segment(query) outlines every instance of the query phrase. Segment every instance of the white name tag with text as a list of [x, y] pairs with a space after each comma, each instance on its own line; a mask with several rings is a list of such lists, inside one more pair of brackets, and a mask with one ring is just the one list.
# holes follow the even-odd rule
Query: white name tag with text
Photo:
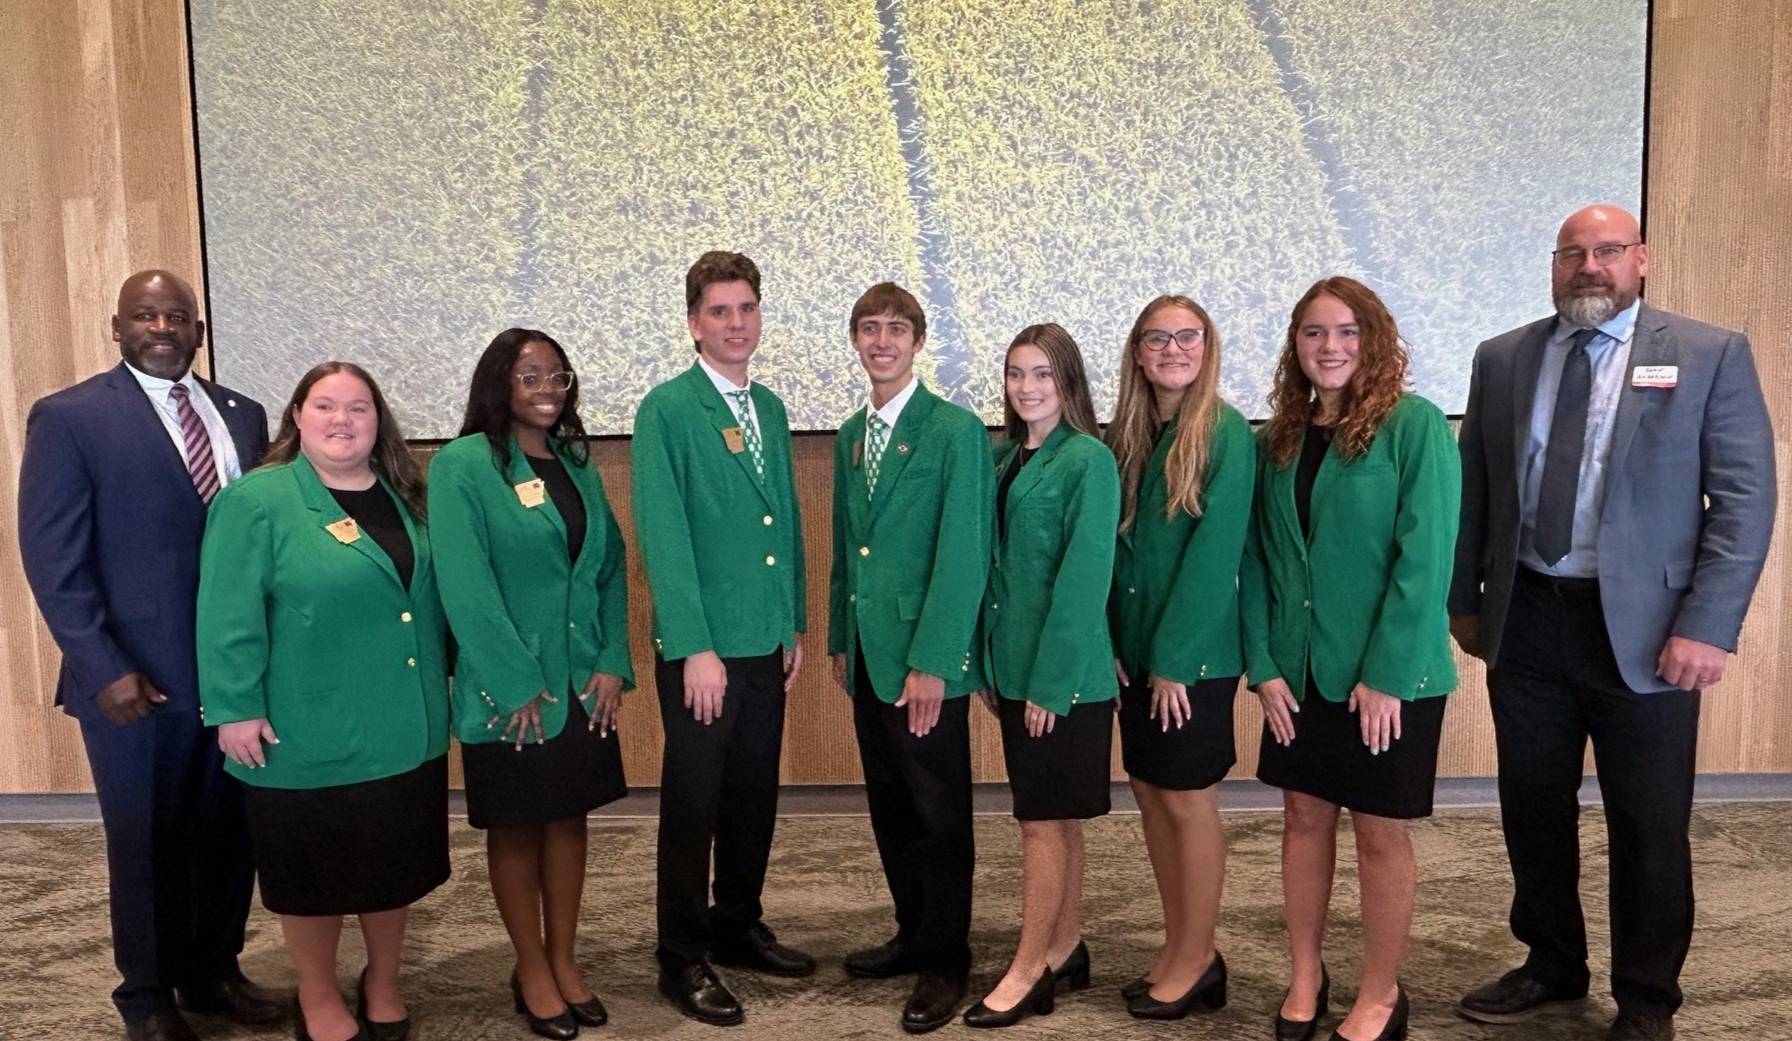
[[1632, 387], [1659, 388], [1672, 388], [1677, 385], [1678, 367], [1673, 365], [1659, 366], [1640, 366], [1634, 366], [1631, 383]]

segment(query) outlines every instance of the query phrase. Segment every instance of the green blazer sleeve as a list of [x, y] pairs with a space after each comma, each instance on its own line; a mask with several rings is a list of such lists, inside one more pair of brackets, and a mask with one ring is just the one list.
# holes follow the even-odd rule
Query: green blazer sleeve
[[1079, 472], [1065, 483], [1066, 538], [1059, 567], [1050, 584], [1049, 602], [1025, 698], [1056, 714], [1066, 714], [1073, 706], [1074, 687], [1087, 672], [1079, 658], [1087, 655], [1092, 640], [1098, 642], [1101, 655], [1111, 663], [1111, 641], [1106, 630], [1106, 598], [1111, 584], [1120, 506], [1119, 474], [1111, 452], [1091, 437], [1087, 449], [1078, 453]]
[[[480, 662], [478, 682], [492, 715], [507, 717], [553, 686], [546, 678], [537, 653], [526, 645], [508, 606], [493, 561], [493, 538], [480, 487], [481, 469], [494, 470], [482, 435], [477, 443], [467, 442], [475, 451], [441, 451], [431, 465], [428, 492], [432, 540], [438, 565], [442, 603], [454, 629], [461, 659]], [[460, 705], [463, 715], [473, 709], [463, 698]], [[456, 729], [467, 732], [464, 719]], [[457, 689], [468, 677], [457, 678]]]
[[1221, 663], [1228, 670], [1237, 666], [1241, 639], [1237, 590], [1256, 481], [1256, 451], [1248, 423], [1236, 411], [1223, 407], [1216, 423], [1207, 479], [1203, 494], [1203, 512], [1187, 542], [1149, 650], [1150, 674], [1186, 684], [1236, 673], [1211, 671], [1203, 662]]
[[680, 489], [683, 480], [682, 453], [673, 451], [675, 436], [667, 409], [670, 397], [657, 391], [645, 398], [637, 414], [631, 450], [633, 498], [637, 537], [652, 595], [660, 656], [669, 661], [716, 649], [704, 609], [691, 530]]
[[1395, 429], [1394, 460], [1399, 477], [1399, 499], [1395, 522], [1395, 553], [1380, 609], [1365, 650], [1360, 682], [1373, 689], [1409, 700], [1421, 694], [1420, 684], [1432, 666], [1431, 656], [1414, 653], [1414, 646], [1447, 645], [1447, 603], [1453, 571], [1460, 512], [1461, 475], [1459, 454], [1442, 412], [1425, 402], [1423, 408], [1415, 407]]
[[910, 669], [956, 684], [972, 678], [973, 642], [985, 589], [991, 550], [995, 484], [988, 454], [988, 435], [978, 422], [957, 422], [951, 433], [942, 466], [943, 495], [934, 554], [929, 573], [926, 597], [906, 661]]
[[263, 505], [247, 495], [219, 493], [209, 509], [200, 562], [201, 576], [197, 616], [205, 622], [199, 642], [206, 673], [201, 687], [204, 723], [210, 726], [270, 717], [266, 674], [270, 655], [270, 636], [267, 603], [271, 595], [274, 535]]
[[1260, 479], [1251, 497], [1252, 509], [1246, 528], [1246, 542], [1240, 563], [1239, 588], [1241, 631], [1244, 648], [1247, 683], [1253, 688], [1270, 680], [1284, 678], [1271, 652], [1270, 641], [1271, 587], [1262, 535], [1263, 513], [1262, 499], [1267, 492], [1266, 482]]

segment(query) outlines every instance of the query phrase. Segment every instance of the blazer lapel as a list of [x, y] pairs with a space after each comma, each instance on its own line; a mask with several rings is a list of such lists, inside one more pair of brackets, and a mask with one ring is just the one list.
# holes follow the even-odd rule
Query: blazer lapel
[[[1018, 504], [1024, 501], [1040, 484], [1046, 468], [1052, 461], [1060, 446], [1070, 436], [1071, 428], [1061, 420], [1041, 445], [1034, 458], [1016, 476], [1010, 488], [1007, 500], [1007, 512], [1011, 515]], [[1013, 465], [1018, 458], [1020, 450], [1018, 446], [1009, 457], [1009, 465]]]
[[1521, 340], [1512, 358], [1512, 417], [1513, 474], [1520, 475], [1524, 473], [1540, 367], [1550, 334], [1556, 325], [1554, 320], [1547, 319], [1535, 322], [1532, 328]]
[[848, 470], [843, 479], [847, 482], [846, 496], [849, 521], [853, 532], [867, 533], [870, 517], [870, 507], [867, 476], [864, 460], [867, 415], [862, 409], [854, 421], [859, 425], [847, 435], [851, 440]]
[[[517, 486], [539, 479], [512, 432], [508, 439], [509, 465], [505, 478], [515, 492]], [[524, 507], [518, 494], [518, 508], [521, 513], [539, 515], [558, 532], [562, 545], [567, 537], [566, 524], [551, 496], [547, 494], [544, 487], [543, 500], [538, 507]], [[589, 516], [589, 503], [586, 510]]]
[[[724, 441], [723, 430], [741, 429], [744, 439], [744, 429], [731, 404], [723, 396], [700, 366], [693, 364], [690, 374], [693, 378], [693, 389], [708, 412], [715, 427], [718, 441]], [[756, 489], [768, 507], [773, 505], [763, 481], [754, 464], [751, 449], [744, 447], [740, 452], [731, 452], [724, 442], [723, 449], [733, 456], [752, 486]], [[763, 441], [764, 431], [761, 427], [762, 452], [766, 451]]]
[[[316, 516], [317, 527], [324, 529], [349, 518], [347, 513], [324, 486], [303, 452], [296, 454], [291, 466], [291, 471], [298, 482], [306, 505]], [[343, 544], [357, 552], [383, 571], [393, 582], [403, 588], [394, 564], [373, 538], [363, 531], [356, 539]], [[415, 554], [416, 534], [407, 516], [406, 521], [407, 534], [411, 536]], [[401, 516], [409, 513], [400, 505]], [[413, 576], [420, 570], [414, 565]]]
[[880, 460], [877, 487], [870, 503], [871, 521], [875, 521], [884, 504], [888, 502], [908, 460], [917, 448], [920, 435], [937, 399], [923, 386], [917, 385], [915, 392], [901, 413], [889, 436]]
[[125, 363], [121, 362], [108, 374], [107, 383], [120, 400], [116, 417], [139, 428], [133, 440], [148, 445], [148, 453], [162, 465], [174, 471], [168, 479], [171, 485], [176, 482], [175, 473], [195, 502], [199, 502], [198, 494], [180, 451], [174, 444], [156, 411], [157, 407], [127, 368]]
[[[1672, 389], [1647, 388], [1632, 386], [1627, 378], [1620, 392], [1608, 458], [1603, 477], [1602, 495], [1608, 495], [1614, 476], [1620, 471], [1644, 413], [1653, 401], [1673, 393]], [[1628, 364], [1632, 371], [1639, 366], [1676, 365], [1678, 356], [1677, 345], [1667, 333], [1660, 312], [1643, 304], [1639, 309]]]
[[196, 381], [211, 400], [229, 433], [235, 449], [239, 467], [244, 473], [252, 468], [251, 459], [255, 440], [243, 410], [238, 408], [235, 397], [210, 381], [196, 377]]

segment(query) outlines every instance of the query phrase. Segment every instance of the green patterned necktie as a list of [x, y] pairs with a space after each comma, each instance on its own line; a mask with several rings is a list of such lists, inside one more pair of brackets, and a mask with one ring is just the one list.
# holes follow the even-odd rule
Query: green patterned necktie
[[865, 455], [865, 468], [869, 496], [874, 494], [880, 461], [885, 448], [885, 430], [887, 425], [878, 413], [872, 412], [867, 419], [867, 437]]
[[763, 445], [755, 421], [750, 402], [750, 390], [737, 390], [727, 392], [735, 400], [735, 408], [747, 447], [751, 453], [756, 473], [763, 478]]

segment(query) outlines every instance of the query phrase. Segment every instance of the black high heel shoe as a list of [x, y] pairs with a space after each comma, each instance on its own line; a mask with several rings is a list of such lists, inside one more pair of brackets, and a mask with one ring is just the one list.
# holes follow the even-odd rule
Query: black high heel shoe
[[1090, 986], [1091, 976], [1091, 959], [1086, 943], [1080, 941], [1061, 966], [1051, 972], [1055, 980], [1068, 983], [1070, 989], [1078, 991], [1086, 989]]
[[1149, 990], [1128, 1002], [1128, 1012], [1137, 1019], [1172, 1020], [1181, 1019], [1198, 1006], [1208, 1011], [1218, 1010], [1226, 1006], [1228, 973], [1223, 957], [1217, 950], [1213, 961], [1186, 993], [1174, 1001], [1164, 1002], [1151, 997]]
[[607, 1011], [605, 1007], [594, 993], [591, 998], [583, 1002], [565, 1001], [568, 1011], [577, 1023], [586, 1027], [600, 1027], [607, 1023]]
[[357, 982], [356, 1018], [361, 1023], [364, 1034], [372, 1041], [405, 1041], [409, 1037], [411, 1026], [411, 1019], [408, 1014], [399, 1021], [381, 1022], [372, 1021], [367, 1014], [367, 1003], [365, 986], [367, 970], [365, 966]]
[[1119, 992], [1123, 999], [1129, 1003], [1138, 997], [1147, 993], [1154, 984], [1150, 979], [1143, 975], [1123, 985]]
[[[1410, 1008], [1408, 998], [1402, 986], [1397, 983], [1397, 998], [1395, 1006], [1382, 1030], [1375, 1037], [1364, 1041], [1406, 1041]], [[1331, 1035], [1331, 1041], [1356, 1041], [1342, 1034], [1340, 1030], [1334, 1030]]]
[[1278, 1010], [1274, 1023], [1276, 1041], [1310, 1041], [1316, 1034], [1318, 1022], [1329, 1013], [1329, 974], [1322, 962], [1322, 977], [1321, 986], [1318, 992], [1314, 1016], [1311, 1020], [1297, 1021], [1284, 1018]]
[[569, 1008], [554, 1016], [545, 1018], [534, 1015], [525, 1001], [517, 974], [513, 971], [510, 981], [515, 1010], [524, 1016], [531, 1032], [550, 1041], [570, 1041], [579, 1034], [579, 1026]]
[[982, 999], [964, 1013], [963, 1020], [967, 1026], [979, 1028], [996, 1028], [1012, 1026], [1030, 1015], [1050, 1015], [1055, 1009], [1056, 976], [1049, 967], [1021, 1000], [1008, 1010], [1000, 1012], [990, 1009]]

